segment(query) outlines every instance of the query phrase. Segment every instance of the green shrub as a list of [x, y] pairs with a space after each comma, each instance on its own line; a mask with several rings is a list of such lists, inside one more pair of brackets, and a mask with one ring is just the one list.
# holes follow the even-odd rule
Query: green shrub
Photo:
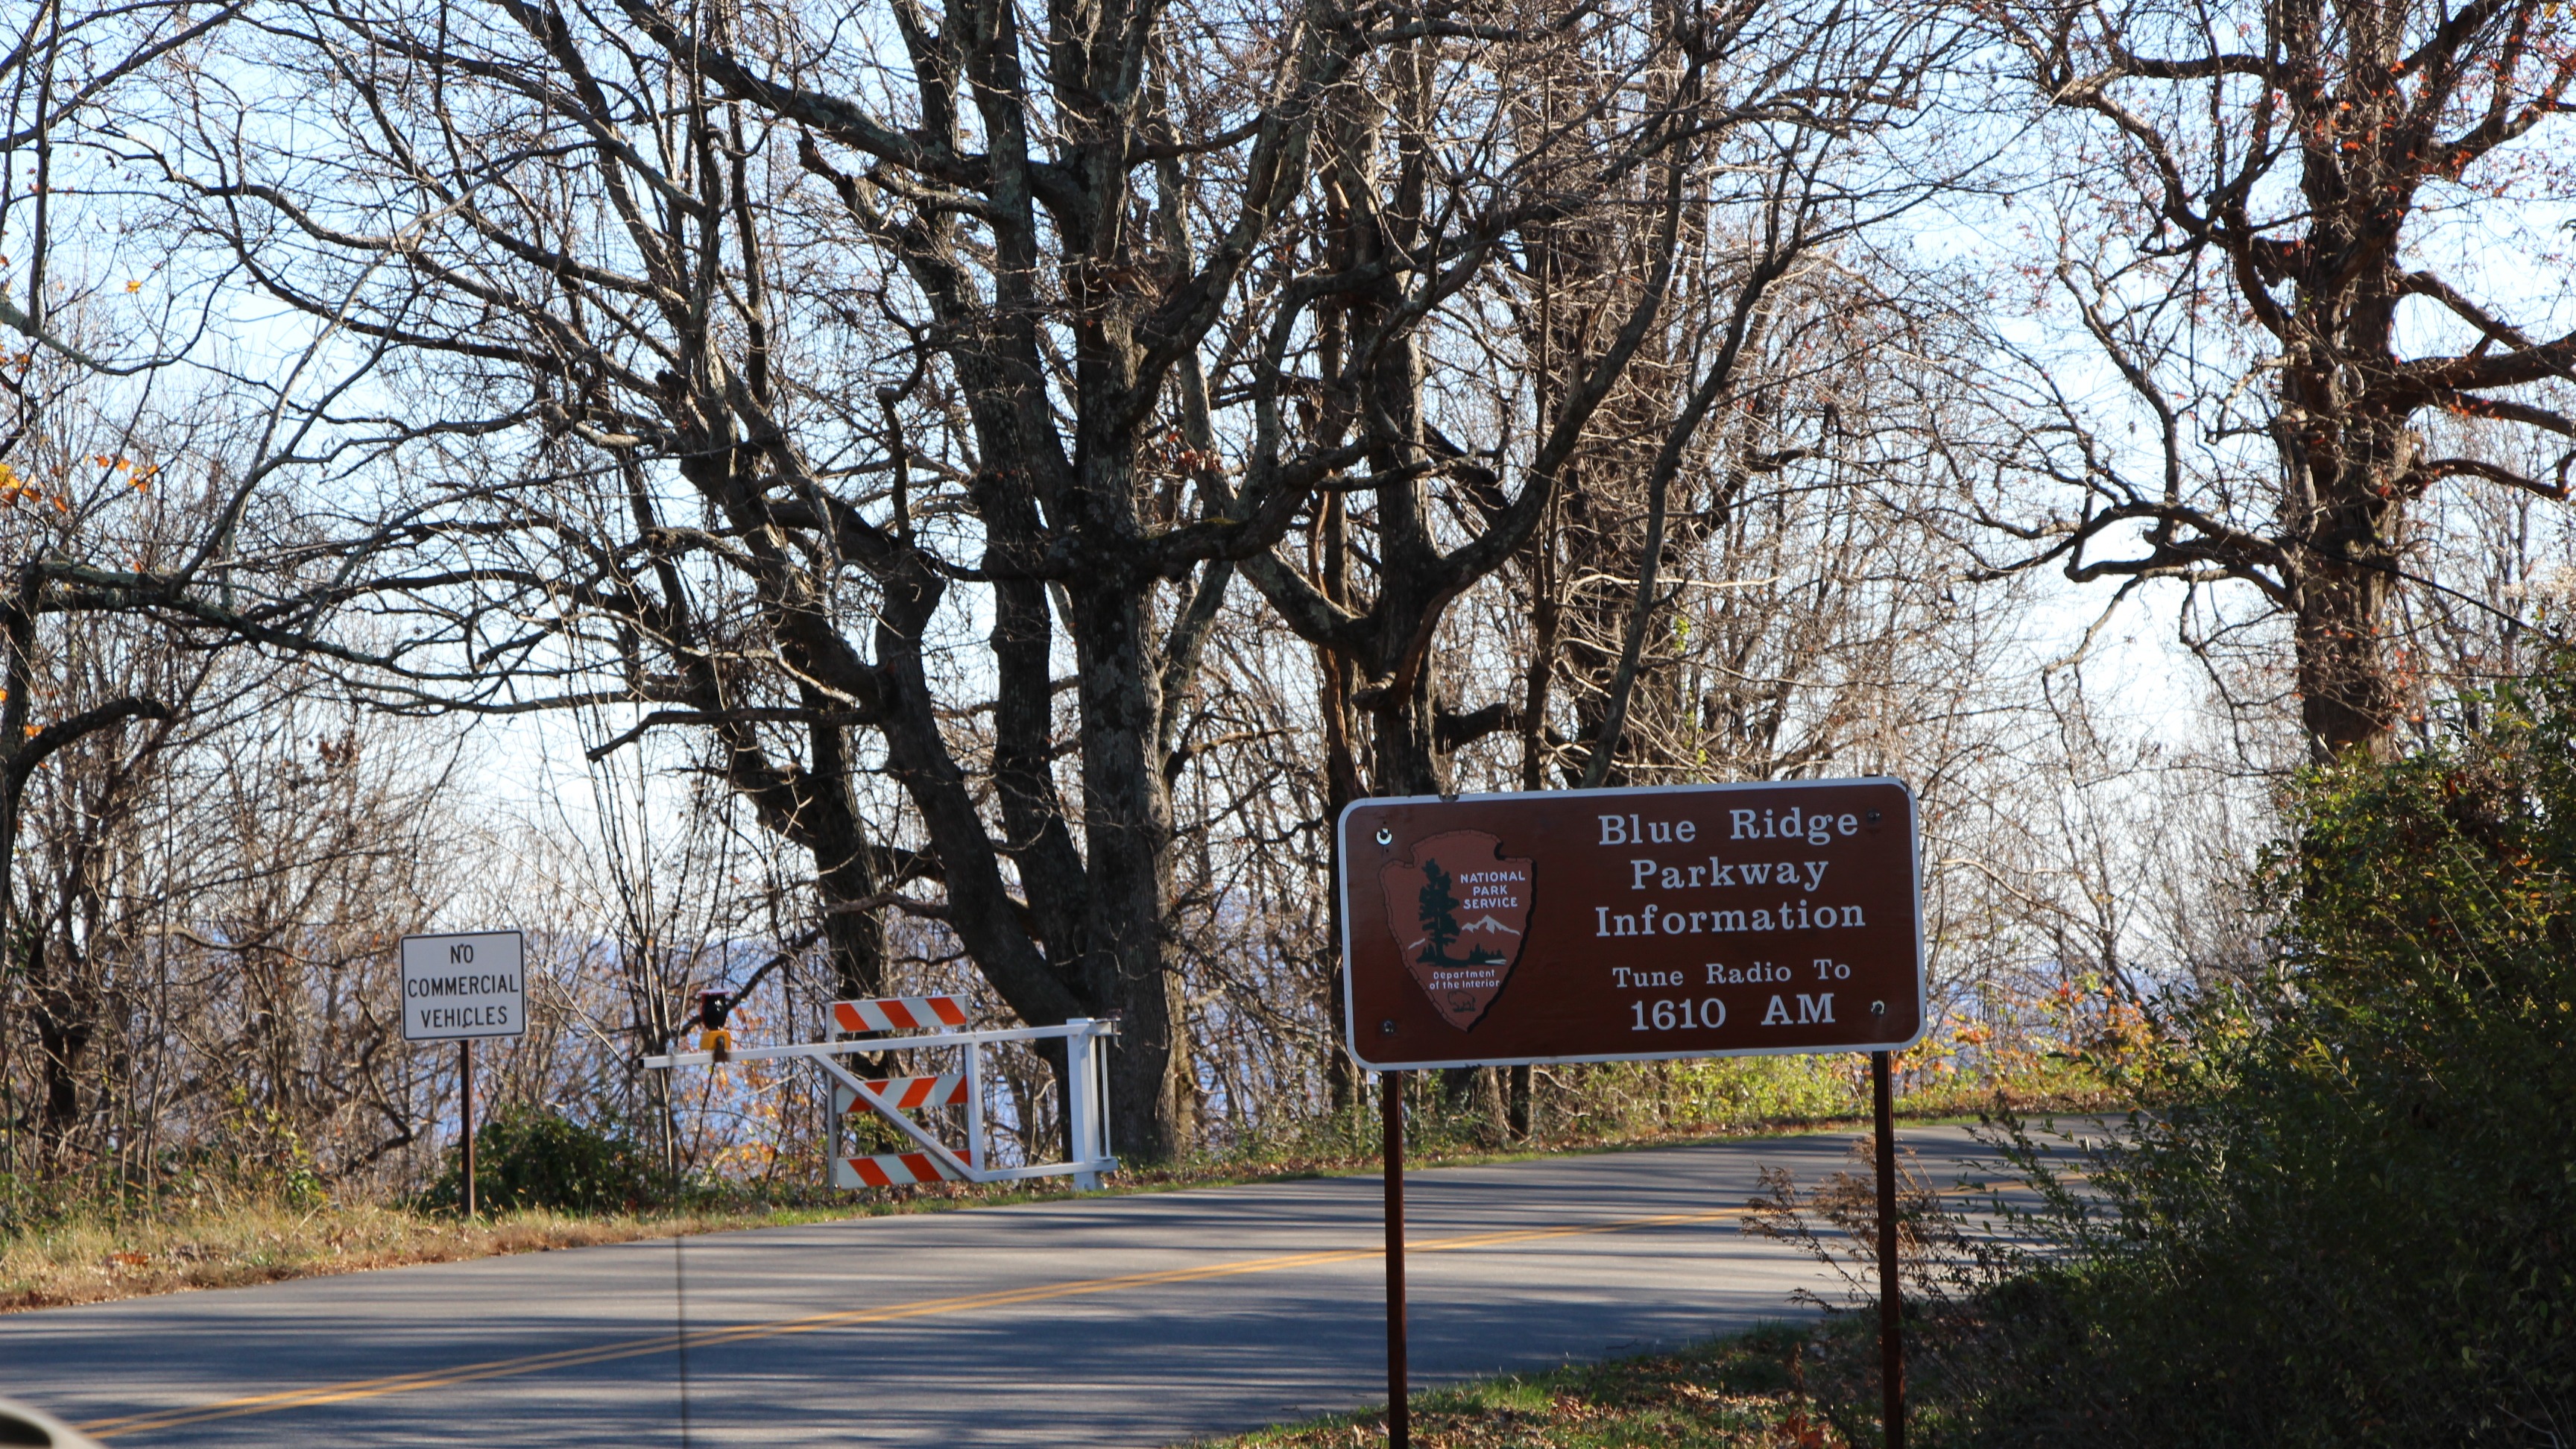
[[2351, 764], [2307, 776], [2292, 801], [2293, 834], [2268, 857], [2264, 882], [2285, 913], [2267, 978], [2196, 1006], [2178, 1051], [2153, 1068], [2148, 1095], [2168, 1105], [2136, 1122], [2077, 1185], [2030, 1167], [2057, 1195], [2028, 1273], [1946, 1324], [1930, 1325], [1938, 1442], [2300, 1446], [2576, 1443], [2576, 675], [2564, 669], [2485, 702], [2451, 745], [2392, 764]]
[[[477, 1207], [486, 1212], [541, 1208], [577, 1212], [634, 1210], [653, 1197], [657, 1176], [650, 1153], [628, 1132], [614, 1124], [603, 1127], [586, 1125], [551, 1111], [520, 1109], [501, 1112], [479, 1125], [475, 1134]], [[436, 1210], [461, 1211], [463, 1196], [462, 1150], [450, 1148], [444, 1173], [422, 1194], [422, 1206]]]

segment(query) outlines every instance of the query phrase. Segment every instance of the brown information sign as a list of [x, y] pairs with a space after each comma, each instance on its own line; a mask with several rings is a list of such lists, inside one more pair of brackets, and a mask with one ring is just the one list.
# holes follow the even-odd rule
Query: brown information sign
[[1346, 1026], [1352, 1056], [1371, 1069], [1905, 1048], [1925, 1032], [1916, 822], [1911, 790], [1889, 778], [1759, 784], [1375, 799], [1352, 803], [1339, 820]]

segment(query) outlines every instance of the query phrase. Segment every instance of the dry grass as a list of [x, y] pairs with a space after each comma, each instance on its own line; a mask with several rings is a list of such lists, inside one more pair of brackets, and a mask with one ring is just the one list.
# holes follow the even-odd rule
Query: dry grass
[[0, 1237], [0, 1311], [22, 1311], [194, 1289], [240, 1286], [319, 1275], [744, 1228], [849, 1215], [835, 1212], [735, 1211], [578, 1217], [545, 1211], [518, 1212], [474, 1224], [385, 1206], [328, 1204], [302, 1211], [272, 1203], [250, 1203], [214, 1210], [75, 1222]]

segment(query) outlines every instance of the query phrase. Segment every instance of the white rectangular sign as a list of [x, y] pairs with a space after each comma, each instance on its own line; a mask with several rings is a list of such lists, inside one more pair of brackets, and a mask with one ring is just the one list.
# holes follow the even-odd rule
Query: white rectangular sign
[[464, 934], [403, 937], [400, 954], [404, 1036], [407, 1042], [521, 1036], [526, 1028], [523, 935], [515, 930]]

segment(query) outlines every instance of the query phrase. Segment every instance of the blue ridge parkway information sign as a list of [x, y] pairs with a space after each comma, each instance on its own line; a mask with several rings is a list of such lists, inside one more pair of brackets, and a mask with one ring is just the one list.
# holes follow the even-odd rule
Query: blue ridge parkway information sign
[[1371, 799], [1352, 803], [1338, 821], [1346, 1035], [1353, 1058], [1371, 1069], [1903, 1049], [1926, 1030], [1916, 805], [1909, 787], [1891, 778], [1871, 777], [1777, 783]]

